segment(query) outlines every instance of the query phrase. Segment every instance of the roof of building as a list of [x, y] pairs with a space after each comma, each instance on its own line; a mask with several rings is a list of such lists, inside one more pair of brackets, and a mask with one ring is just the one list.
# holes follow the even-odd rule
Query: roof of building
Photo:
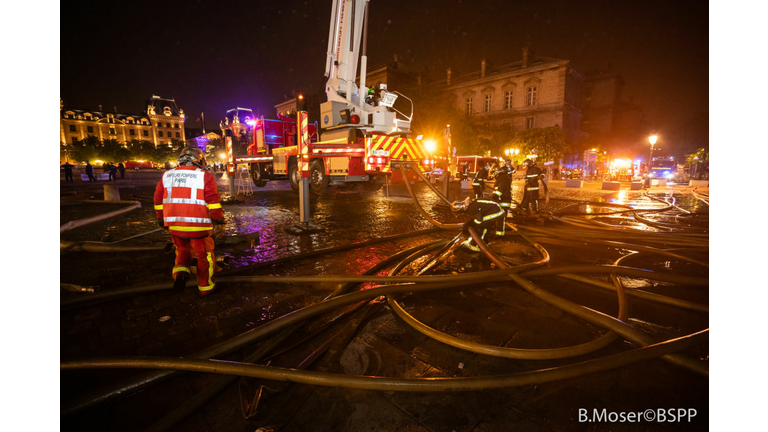
[[238, 123], [246, 123], [246, 116], [251, 120], [255, 120], [256, 118], [252, 110], [247, 108], [236, 107], [227, 111], [225, 119], [228, 123], [233, 123], [233, 119], [237, 116], [238, 118]]
[[154, 95], [146, 101], [146, 108], [153, 107], [156, 115], [161, 115], [165, 113], [167, 107], [171, 116], [180, 116], [181, 112], [176, 104], [175, 99], [171, 98], [165, 98], [158, 96]]
[[[132, 114], [124, 113], [106, 112], [98, 110], [91, 110], [75, 108], [65, 106], [60, 110], [60, 114], [63, 118], [66, 113], [71, 112], [75, 114], [75, 116], [82, 116], [81, 120], [87, 120], [96, 121], [107, 118], [109, 114], [117, 120], [124, 120], [128, 118], [139, 120], [143, 118], [149, 120], [147, 114]], [[91, 118], [89, 120], [84, 114], [91, 114]]]
[[140, 113], [119, 113], [115, 107], [114, 112], [104, 111], [100, 105], [98, 110], [86, 109], [68, 106], [64, 106], [62, 100], [60, 114], [63, 118], [66, 112], [71, 112], [84, 118], [79, 120], [87, 120], [84, 114], [90, 113], [94, 120], [107, 118], [109, 114], [117, 120], [124, 120], [128, 118], [139, 119], [143, 118], [149, 120], [147, 111], [150, 106], [154, 108], [157, 115], [163, 115], [166, 107], [169, 108], [171, 116], [180, 116], [181, 112], [173, 98], [164, 98], [154, 95], [146, 101], [146, 105]]
[[[556, 63], [567, 62], [568, 60], [545, 57], [535, 57], [528, 62], [528, 66], [524, 68], [522, 60], [498, 66], [493, 65], [488, 68], [483, 79], [492, 77], [496, 75], [503, 75], [516, 72], [521, 72], [526, 69], [543, 66]], [[461, 83], [476, 80], [481, 78], [481, 72], [479, 68], [472, 72], [462, 74], [458, 73], [454, 74], [451, 78], [451, 86]], [[448, 79], [444, 79], [433, 82], [434, 85], [445, 86]]]

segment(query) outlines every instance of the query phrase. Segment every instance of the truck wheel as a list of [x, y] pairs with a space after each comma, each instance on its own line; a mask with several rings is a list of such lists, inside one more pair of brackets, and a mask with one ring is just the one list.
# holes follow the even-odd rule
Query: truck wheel
[[255, 163], [250, 165], [250, 173], [253, 181], [256, 187], [263, 187], [266, 185], [266, 181], [264, 177], [263, 167], [259, 163]]
[[295, 162], [289, 163], [288, 174], [289, 183], [291, 187], [294, 191], [299, 191], [299, 184], [300, 180], [297, 163]]
[[330, 179], [330, 177], [325, 174], [324, 165], [321, 160], [315, 160], [310, 165], [310, 190], [314, 195], [319, 196], [324, 194], [328, 186]]
[[372, 193], [377, 191], [382, 188], [385, 183], [385, 177], [376, 175], [378, 176], [373, 176], [366, 182], [360, 183], [363, 191], [367, 193]]

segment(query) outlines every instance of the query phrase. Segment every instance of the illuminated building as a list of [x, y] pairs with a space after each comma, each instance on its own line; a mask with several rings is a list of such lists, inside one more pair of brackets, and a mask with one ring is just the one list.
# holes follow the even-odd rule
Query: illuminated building
[[447, 95], [452, 104], [484, 127], [486, 138], [492, 139], [494, 130], [515, 132], [526, 129], [559, 126], [563, 131], [567, 142], [577, 142], [581, 135], [581, 93], [585, 77], [567, 60], [533, 56], [533, 51], [525, 47], [521, 61], [495, 67], [489, 60], [481, 59], [480, 70], [460, 75], [448, 67], [445, 79], [434, 83], [438, 91]]
[[147, 140], [157, 145], [169, 145], [174, 138], [183, 142], [186, 138], [184, 129], [185, 115], [183, 110], [178, 108], [174, 98], [164, 98], [154, 95], [146, 101], [144, 112], [139, 114], [119, 113], [115, 106], [112, 112], [105, 112], [100, 104], [98, 110], [91, 110], [64, 106], [64, 102], [60, 99], [60, 142], [72, 144], [76, 140], [82, 140], [89, 136], [94, 136], [101, 140], [113, 139], [123, 143], [135, 140]]

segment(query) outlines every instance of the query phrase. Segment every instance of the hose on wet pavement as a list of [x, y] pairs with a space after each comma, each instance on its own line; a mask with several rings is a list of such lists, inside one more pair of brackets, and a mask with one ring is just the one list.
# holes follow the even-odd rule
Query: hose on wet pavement
[[[707, 342], [709, 329], [667, 341], [657, 342], [624, 323], [626, 316], [626, 300], [623, 287], [616, 275], [695, 285], [708, 285], [708, 279], [657, 272], [618, 265], [622, 257], [612, 266], [566, 266], [536, 269], [526, 266], [517, 269], [498, 256], [470, 228], [470, 233], [486, 256], [501, 269], [471, 274], [472, 284], [510, 279], [530, 293], [563, 310], [609, 330], [600, 340], [614, 333], [645, 347], [569, 365], [511, 375], [501, 375], [471, 378], [437, 378], [421, 379], [362, 377], [286, 369], [210, 359], [214, 350], [210, 349], [186, 359], [146, 358], [119, 358], [103, 360], [78, 360], [62, 362], [61, 369], [122, 368], [167, 369], [206, 372], [299, 382], [316, 385], [382, 390], [417, 391], [474, 390], [540, 383], [580, 376], [663, 356], [668, 360], [705, 375], [709, 372], [702, 362], [672, 354]], [[364, 282], [395, 284], [337, 296], [280, 317], [227, 342], [227, 348], [218, 347], [218, 352], [227, 352], [253, 342], [304, 319], [351, 302], [378, 297], [442, 289], [467, 285], [466, 275], [401, 277], [392, 269], [389, 276], [364, 276], [230, 277], [221, 279], [221, 283], [250, 282], [287, 282], [301, 283], [324, 282], [344, 283], [347, 287]], [[561, 298], [540, 288], [527, 279], [552, 275], [571, 278], [580, 278], [576, 273], [605, 273], [610, 275], [619, 299], [618, 319]], [[639, 246], [646, 252], [664, 254], [697, 263], [702, 263], [676, 252], [606, 239], [606, 232], [587, 233], [578, 228], [581, 237], [576, 240], [617, 248]], [[399, 269], [425, 255], [428, 251], [448, 247], [449, 240], [442, 240], [396, 254], [400, 260], [395, 268]], [[510, 228], [531, 243], [549, 261], [547, 251], [522, 231], [531, 231], [536, 237], [563, 237], [532, 227], [520, 228], [508, 222]], [[686, 246], [704, 247], [704, 237], [681, 236]], [[410, 185], [406, 182], [409, 192], [421, 214], [430, 222], [435, 221], [420, 206]], [[458, 229], [463, 224], [442, 224], [432, 223], [440, 229]], [[593, 340], [590, 347], [584, 353], [599, 349]], [[694, 305], [693, 309], [702, 311], [701, 305]], [[583, 277], [582, 282], [596, 284]], [[534, 262], [533, 267], [542, 265]]]
[[493, 389], [538, 384], [568, 379], [605, 371], [660, 357], [707, 343], [709, 334], [707, 329], [696, 333], [635, 349], [573, 364], [513, 374], [469, 377], [395, 378], [360, 376], [292, 369], [261, 365], [209, 359], [191, 359], [168, 357], [147, 358], [143, 357], [119, 357], [107, 359], [65, 361], [61, 363], [61, 370], [96, 369], [168, 369], [258, 378], [279, 381], [286, 381], [312, 385], [386, 391], [434, 392], [447, 391], [468, 391]]

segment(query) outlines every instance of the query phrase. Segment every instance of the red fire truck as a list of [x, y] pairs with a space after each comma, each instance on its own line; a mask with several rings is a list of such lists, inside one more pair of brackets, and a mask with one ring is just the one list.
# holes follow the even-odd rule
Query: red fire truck
[[[399, 173], [392, 169], [390, 162], [395, 159], [413, 160], [423, 172], [432, 168], [423, 166], [427, 156], [420, 141], [410, 137], [414, 103], [400, 92], [388, 90], [386, 84], [380, 82], [370, 88], [366, 84], [367, 60], [365, 41], [368, 36], [363, 34], [368, 13], [368, 0], [333, 0], [327, 51], [325, 92], [328, 99], [320, 105], [321, 125], [313, 124], [309, 126], [310, 143], [308, 148], [310, 181], [310, 189], [315, 194], [322, 194], [329, 185], [359, 185], [366, 190], [378, 190], [391, 175], [391, 181], [397, 181]], [[296, 120], [284, 117], [277, 120], [251, 117], [253, 138], [243, 154], [242, 149], [228, 151], [230, 164], [247, 163], [256, 186], [263, 186], [266, 181], [286, 176], [294, 189], [298, 189], [299, 179], [297, 159], [298, 147]], [[240, 125], [229, 122], [227, 130], [241, 133]], [[359, 84], [355, 79], [358, 68], [360, 72]], [[232, 140], [227, 137], [230, 149]]]
[[[341, 129], [334, 133], [323, 133], [323, 141], [319, 140], [317, 122], [309, 124], [310, 150], [310, 190], [317, 195], [323, 194], [329, 185], [351, 187], [357, 187], [365, 191], [376, 191], [387, 181], [394, 182], [403, 181], [400, 170], [393, 170], [390, 163], [391, 159], [412, 160], [423, 171], [429, 171], [433, 162], [427, 156], [420, 140], [401, 135], [389, 135], [377, 133], [365, 133], [362, 129], [350, 128]], [[297, 159], [298, 152], [296, 119], [289, 117], [281, 117], [275, 120], [261, 117], [253, 121], [248, 120], [246, 137], [248, 145], [232, 147], [232, 160], [234, 164], [248, 164], [255, 186], [262, 187], [270, 180], [288, 179], [292, 189], [298, 190], [300, 180]], [[414, 181], [418, 178], [415, 173], [410, 173], [409, 180]]]

